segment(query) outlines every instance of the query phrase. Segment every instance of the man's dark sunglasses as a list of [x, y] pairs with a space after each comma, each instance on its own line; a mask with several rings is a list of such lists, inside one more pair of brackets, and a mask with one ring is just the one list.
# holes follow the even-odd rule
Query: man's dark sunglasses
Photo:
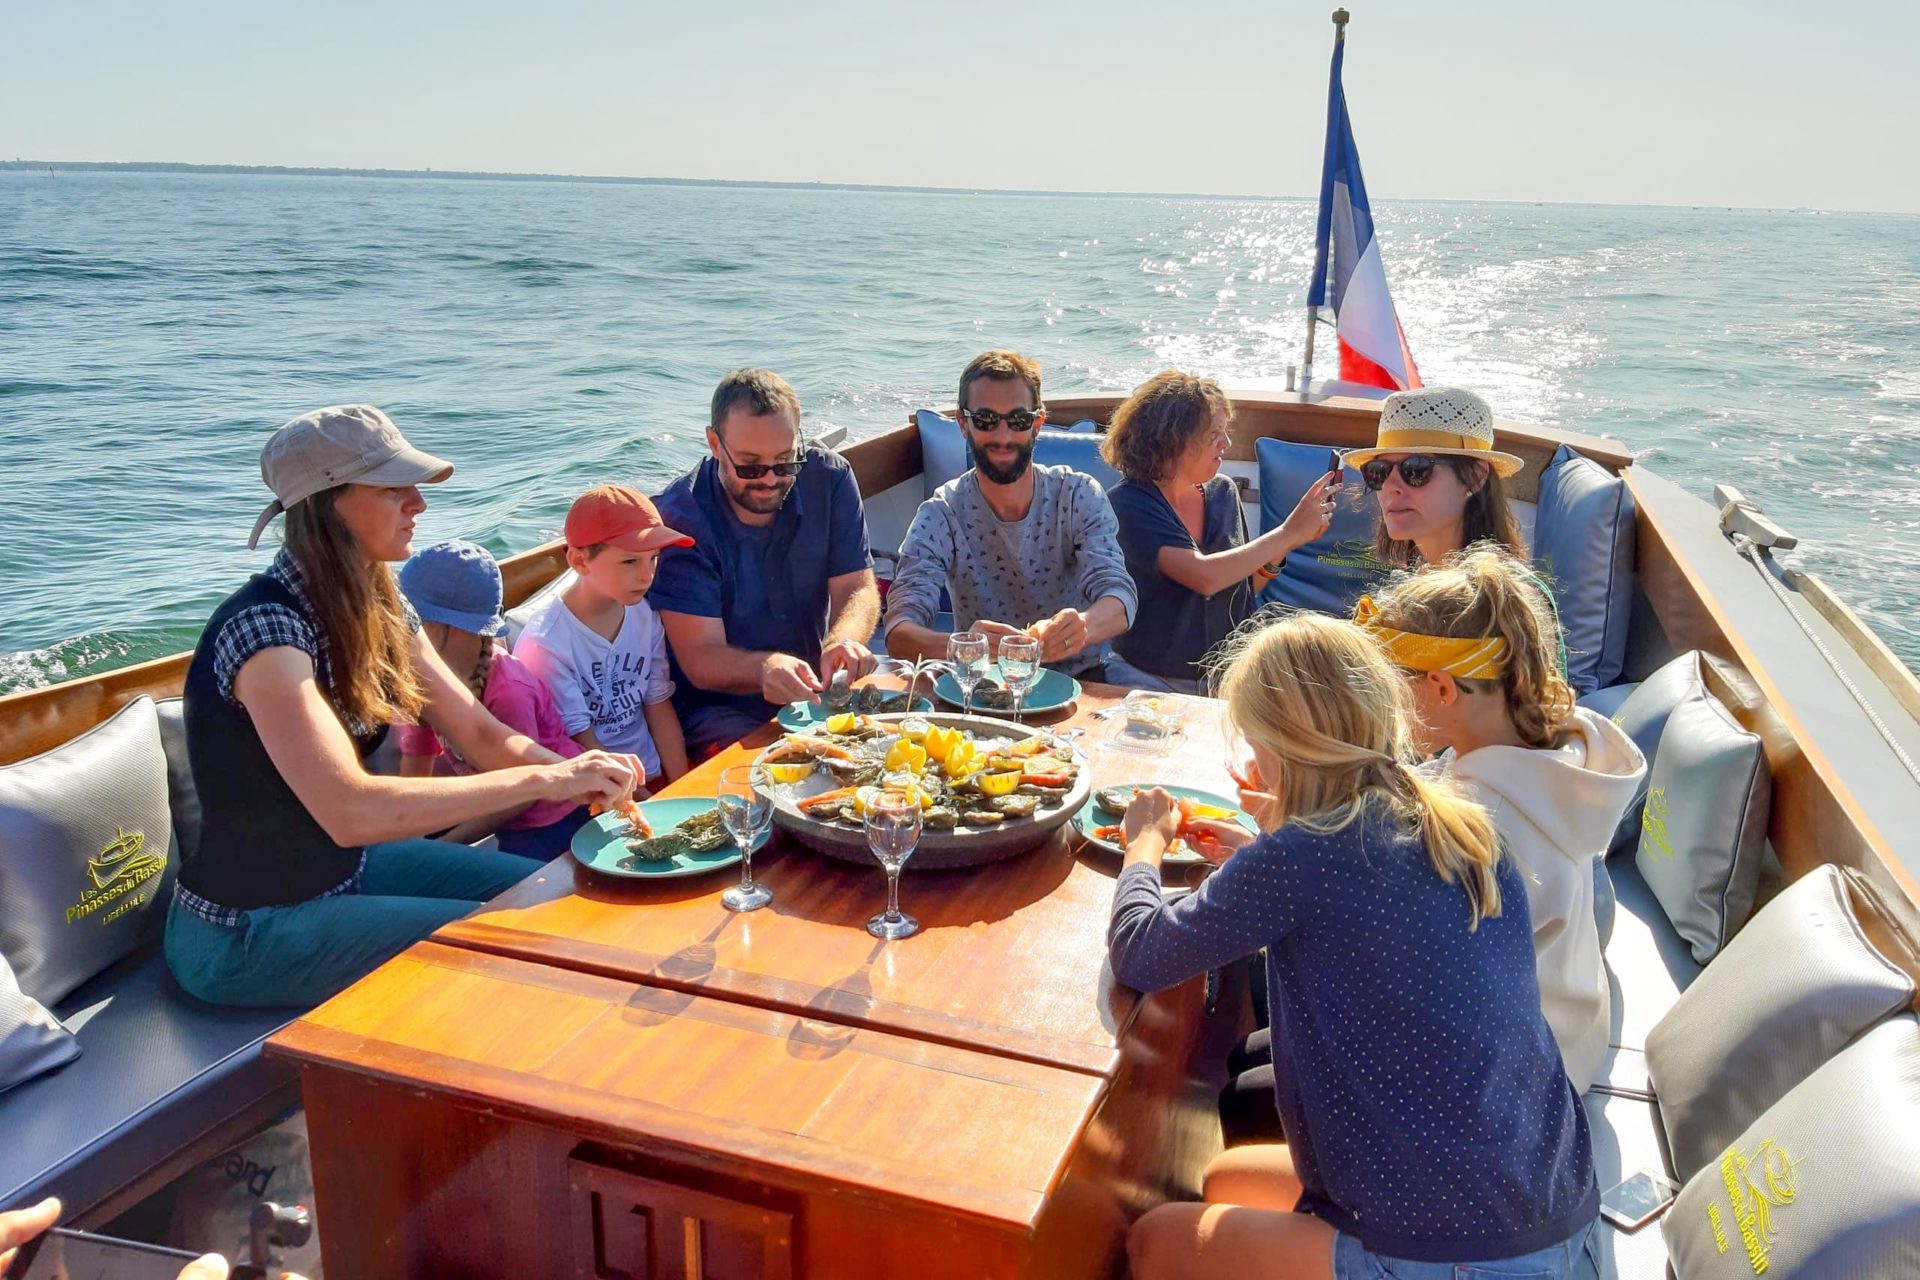
[[741, 464], [735, 461], [723, 438], [716, 436], [731, 468], [738, 478], [745, 480], [760, 479], [771, 473], [784, 478], [796, 477], [805, 467], [805, 460], [801, 459], [764, 464], [758, 463]]
[[988, 410], [961, 410], [960, 414], [974, 429], [985, 432], [993, 430], [996, 425], [1004, 422], [1011, 432], [1024, 433], [1033, 430], [1040, 420], [1041, 414], [1022, 408], [1003, 414]]
[[1404, 457], [1396, 462], [1380, 458], [1371, 459], [1359, 469], [1366, 488], [1371, 491], [1381, 490], [1397, 467], [1405, 485], [1410, 488], [1423, 488], [1431, 479], [1439, 460], [1432, 455], [1416, 454]]

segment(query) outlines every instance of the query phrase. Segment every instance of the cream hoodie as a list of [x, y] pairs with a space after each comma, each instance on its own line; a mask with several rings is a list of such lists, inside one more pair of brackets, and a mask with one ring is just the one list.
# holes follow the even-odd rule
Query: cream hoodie
[[1609, 720], [1583, 708], [1576, 711], [1572, 738], [1559, 748], [1484, 747], [1453, 759], [1449, 772], [1491, 810], [1499, 832], [1526, 876], [1543, 1011], [1559, 1046], [1568, 1075], [1582, 1094], [1593, 1084], [1609, 1047], [1610, 997], [1594, 912], [1594, 858], [1602, 856], [1647, 767], [1641, 752], [1627, 735]]

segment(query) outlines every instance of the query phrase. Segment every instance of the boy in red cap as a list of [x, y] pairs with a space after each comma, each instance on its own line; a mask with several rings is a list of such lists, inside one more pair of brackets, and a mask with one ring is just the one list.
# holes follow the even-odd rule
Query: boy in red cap
[[688, 767], [683, 733], [671, 701], [675, 686], [670, 674], [663, 629], [645, 597], [653, 582], [660, 551], [667, 546], [692, 546], [692, 538], [665, 526], [652, 502], [640, 492], [621, 485], [601, 485], [587, 491], [571, 507], [565, 521], [566, 557], [577, 580], [531, 619], [515, 646], [514, 654], [546, 683], [558, 707], [567, 733], [584, 747], [635, 754], [653, 785], [679, 777]]

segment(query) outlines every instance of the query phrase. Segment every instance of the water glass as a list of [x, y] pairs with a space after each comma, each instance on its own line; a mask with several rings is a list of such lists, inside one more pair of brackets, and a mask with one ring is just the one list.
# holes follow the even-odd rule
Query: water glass
[[913, 791], [890, 789], [877, 794], [867, 808], [864, 820], [869, 849], [880, 862], [888, 875], [888, 897], [886, 910], [868, 920], [867, 931], [875, 937], [889, 940], [910, 937], [919, 931], [919, 922], [899, 910], [898, 888], [900, 871], [917, 846], [922, 826], [922, 810], [918, 796]]
[[754, 881], [752, 870], [754, 845], [771, 827], [773, 806], [770, 775], [766, 765], [740, 765], [727, 768], [721, 774], [717, 797], [723, 822], [729, 834], [743, 852], [741, 882], [723, 893], [722, 902], [727, 909], [740, 912], [756, 910], [769, 904], [774, 896], [767, 887]]
[[985, 633], [970, 631], [952, 634], [948, 639], [947, 655], [952, 665], [954, 679], [963, 691], [963, 714], [971, 714], [971, 697], [984, 676], [989, 652], [989, 638]]
[[1014, 699], [1014, 718], [1020, 720], [1025, 695], [1037, 677], [1042, 644], [1038, 639], [1025, 636], [1002, 636], [998, 646], [998, 657], [1001, 677]]

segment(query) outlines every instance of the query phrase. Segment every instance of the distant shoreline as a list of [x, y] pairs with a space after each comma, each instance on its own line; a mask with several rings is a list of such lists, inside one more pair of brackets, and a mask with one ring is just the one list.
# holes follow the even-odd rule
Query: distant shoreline
[[[1312, 203], [1313, 195], [1259, 195], [1207, 192], [1061, 190], [693, 178], [444, 170], [260, 165], [34, 160], [0, 160], [0, 172], [52, 170], [56, 173], [120, 172], [170, 174], [518, 182], [934, 195], [1250, 201], [1274, 203]], [[1751, 213], [1847, 214], [1853, 216], [1916, 217], [1912, 213], [1754, 206], [1627, 204], [1594, 201], [1474, 200], [1441, 197], [1395, 196], [1380, 203], [1505, 204], [1526, 207], [1646, 208]]]

